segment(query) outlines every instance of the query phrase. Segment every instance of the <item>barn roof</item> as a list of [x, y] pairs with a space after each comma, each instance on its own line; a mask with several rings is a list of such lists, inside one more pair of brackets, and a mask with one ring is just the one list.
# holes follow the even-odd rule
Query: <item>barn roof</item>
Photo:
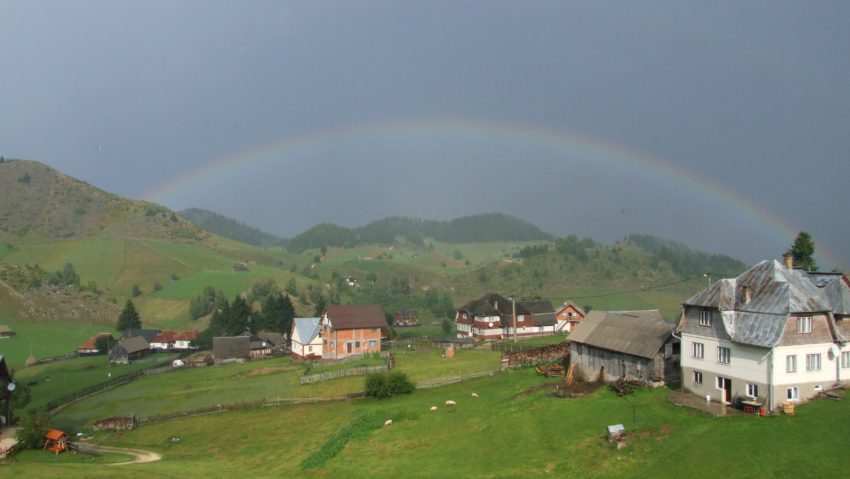
[[126, 338], [138, 336], [142, 336], [146, 341], [151, 342], [162, 331], [155, 329], [125, 329], [123, 332], [123, 337]]
[[140, 336], [134, 336], [132, 337], [123, 339], [119, 343], [124, 349], [128, 354], [131, 354], [145, 350], [149, 348], [149, 343], [144, 337]]
[[[474, 316], [480, 316], [482, 317], [491, 316], [512, 315], [512, 301], [496, 293], [488, 293], [481, 297], [471, 301], [460, 307], [459, 311], [468, 313]], [[531, 313], [522, 305], [522, 302], [516, 302], [516, 312], [518, 315]]]
[[660, 313], [656, 310], [642, 311], [617, 312], [591, 311], [578, 325], [575, 330], [569, 337], [569, 341], [588, 345], [608, 350], [646, 358], [653, 358], [672, 334], [675, 325], [660, 318]]
[[8, 325], [0, 325], [0, 334], [7, 334], [15, 332], [11, 329], [10, 329]]
[[294, 318], [294, 329], [296, 329], [302, 344], [309, 344], [319, 333], [321, 329], [320, 322], [320, 318], [316, 317], [312, 317], [310, 318]]
[[388, 327], [384, 313], [381, 307], [376, 304], [368, 304], [366, 305], [332, 305], [327, 307], [326, 312], [327, 317], [330, 321], [333, 328], [337, 330], [350, 329], [373, 328], [386, 328]]
[[233, 358], [246, 358], [250, 357], [250, 336], [234, 336], [230, 337], [213, 337], [213, 353], [217, 360]]

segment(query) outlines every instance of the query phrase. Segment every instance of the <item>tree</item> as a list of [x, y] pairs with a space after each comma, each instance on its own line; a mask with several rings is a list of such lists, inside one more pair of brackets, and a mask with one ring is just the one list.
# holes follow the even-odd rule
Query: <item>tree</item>
[[109, 335], [101, 335], [96, 338], [95, 343], [95, 347], [99, 354], [103, 354], [108, 353], [111, 344], [114, 344], [114, 339]]
[[133, 284], [131, 291], [131, 295], [132, 297], [136, 297], [141, 296], [142, 292], [138, 284]]
[[43, 447], [45, 434], [51, 428], [49, 415], [46, 411], [38, 412], [34, 409], [30, 409], [23, 417], [20, 422], [16, 437], [26, 448], [39, 449]]
[[452, 331], [452, 324], [448, 318], [444, 318], [442, 321], [441, 325], [443, 334], [447, 336], [451, 335]]
[[804, 231], [801, 231], [796, 238], [792, 246], [787, 252], [792, 254], [794, 260], [795, 266], [808, 271], [816, 271], [818, 268], [814, 258], [815, 244], [810, 234]]
[[140, 317], [132, 301], [128, 299], [123, 310], [121, 312], [118, 318], [117, 326], [117, 330], [122, 331], [126, 329], [141, 329], [141, 324]]
[[242, 334], [249, 329], [252, 333], [256, 332], [256, 324], [253, 324], [253, 319], [256, 315], [249, 305], [241, 296], [237, 295], [228, 308], [222, 311], [224, 318], [223, 324], [224, 328], [224, 334], [228, 336], [233, 336]]
[[289, 297], [280, 294], [267, 297], [262, 306], [262, 316], [263, 328], [267, 330], [284, 334], [288, 337], [291, 330], [293, 319], [295, 315], [294, 307]]
[[320, 295], [317, 300], [315, 304], [314, 314], [317, 318], [324, 314], [326, 308], [326, 304], [325, 299], [324, 297]]

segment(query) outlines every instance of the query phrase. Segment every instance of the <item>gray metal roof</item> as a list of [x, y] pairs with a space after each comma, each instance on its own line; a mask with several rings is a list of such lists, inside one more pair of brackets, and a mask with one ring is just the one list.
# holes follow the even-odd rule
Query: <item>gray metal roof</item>
[[320, 322], [320, 318], [316, 317], [312, 317], [310, 318], [294, 318], [294, 328], [296, 329], [302, 344], [309, 344], [319, 333], [321, 329]]
[[659, 319], [660, 313], [656, 310], [649, 310], [645, 312], [637, 311], [630, 312], [635, 314], [622, 314], [600, 311], [591, 311], [578, 325], [569, 337], [569, 341], [588, 345], [599, 348], [645, 358], [651, 358], [655, 356], [663, 345], [672, 334], [675, 324]]
[[550, 312], [546, 313], [540, 313], [532, 315], [533, 321], [535, 326], [550, 326], [555, 325], [557, 321], [556, 316], [554, 312]]
[[[764, 260], [735, 278], [720, 280], [685, 301], [683, 305], [718, 309], [721, 313], [725, 330], [734, 342], [764, 347], [773, 347], [780, 341], [790, 314], [833, 312], [843, 315], [839, 310], [850, 310], [850, 289], [841, 277], [826, 278], [821, 274], [811, 274], [801, 270], [789, 269], [776, 260]], [[750, 300], [746, 300], [745, 288], [749, 288]]]

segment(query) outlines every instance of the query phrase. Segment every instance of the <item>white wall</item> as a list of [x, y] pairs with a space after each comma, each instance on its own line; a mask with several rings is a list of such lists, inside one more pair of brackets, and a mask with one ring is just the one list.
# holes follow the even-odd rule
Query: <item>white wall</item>
[[[822, 382], [824, 387], [828, 387], [836, 381], [836, 365], [840, 365], [841, 354], [832, 358], [830, 352], [833, 343], [823, 343], [795, 346], [785, 346], [775, 348], [774, 367], [774, 385], [792, 385], [815, 382]], [[807, 354], [821, 354], [821, 371], [806, 371], [806, 358]], [[787, 373], [786, 360], [787, 355], [797, 355], [797, 367], [795, 373]], [[850, 375], [850, 369], [839, 370], [844, 381]], [[845, 345], [844, 351], [850, 350], [850, 345]]]
[[[698, 336], [682, 333], [681, 360], [682, 367], [692, 368], [709, 374], [723, 376], [732, 379], [738, 379], [753, 383], [768, 383], [768, 371], [769, 349], [737, 344], [727, 340]], [[730, 348], [731, 354], [729, 364], [720, 364], [717, 359], [717, 350], [719, 346]], [[704, 359], [693, 358], [693, 342], [698, 342], [704, 344]]]

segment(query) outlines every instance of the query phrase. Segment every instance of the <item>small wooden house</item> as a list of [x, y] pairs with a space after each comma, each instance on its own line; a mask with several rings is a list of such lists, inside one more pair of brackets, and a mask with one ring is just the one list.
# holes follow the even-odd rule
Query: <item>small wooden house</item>
[[419, 326], [420, 323], [415, 312], [413, 311], [397, 311], [394, 315], [393, 325], [396, 327], [412, 327]]
[[680, 377], [679, 352], [679, 340], [673, 336], [675, 325], [663, 319], [657, 309], [644, 311], [623, 311], [615, 312], [593, 311], [582, 321], [569, 338], [571, 345], [570, 363], [585, 380], [594, 380], [599, 379], [606, 382], [614, 381], [621, 378], [651, 381], [678, 382]]
[[109, 361], [114, 364], [128, 364], [132, 361], [145, 357], [149, 351], [149, 343], [141, 336], [134, 336], [120, 340], [109, 352]]
[[8, 338], [15, 335], [16, 334], [9, 326], [5, 325], [0, 325], [0, 339], [7, 338]]
[[556, 327], [556, 332], [562, 332], [567, 333], [572, 332], [586, 315], [585, 311], [574, 303], [568, 300], [560, 307], [556, 310], [556, 318], [557, 322]]
[[49, 429], [45, 435], [45, 442], [44, 449], [51, 451], [58, 455], [59, 453], [67, 451], [68, 447], [68, 434], [58, 429]]
[[250, 359], [251, 355], [251, 338], [247, 335], [242, 336], [222, 337], [213, 337], [213, 353], [216, 363], [233, 360], [245, 360]]

